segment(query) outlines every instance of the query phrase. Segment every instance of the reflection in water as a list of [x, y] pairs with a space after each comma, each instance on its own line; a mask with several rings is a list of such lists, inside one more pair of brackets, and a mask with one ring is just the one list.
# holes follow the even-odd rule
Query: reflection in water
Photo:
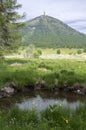
[[60, 104], [65, 107], [68, 107], [72, 109], [75, 109], [81, 105], [83, 104], [79, 101], [72, 102], [72, 103], [67, 101], [67, 99], [63, 98], [65, 99], [44, 99], [40, 96], [38, 95], [37, 97], [33, 98], [26, 99], [24, 100], [20, 103], [16, 103], [17, 106], [21, 109], [37, 109], [38, 111], [43, 110], [50, 106], [50, 105], [54, 105], [55, 104], [60, 105]]
[[68, 93], [58, 93], [43, 91], [45, 92], [41, 91], [32, 91], [34, 92], [20, 93], [16, 95], [11, 98], [8, 98], [0, 99], [0, 109], [7, 110], [8, 110], [13, 107], [16, 106], [17, 106], [21, 109], [32, 109], [36, 108], [38, 111], [43, 110], [48, 107], [50, 106], [48, 105], [53, 105], [55, 104], [60, 105], [60, 104], [65, 107], [68, 107], [75, 110], [75, 109], [81, 105], [85, 104], [86, 102], [86, 97], [84, 96], [77, 95]]

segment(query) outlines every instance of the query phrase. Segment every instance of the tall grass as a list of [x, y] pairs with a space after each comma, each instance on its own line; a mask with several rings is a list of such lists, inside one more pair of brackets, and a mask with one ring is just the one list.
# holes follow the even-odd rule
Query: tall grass
[[39, 114], [34, 110], [21, 110], [17, 108], [13, 108], [7, 112], [3, 111], [0, 111], [0, 129], [3, 130], [34, 130], [65, 130], [73, 130], [77, 129], [78, 130], [85, 130], [86, 128], [86, 105], [80, 107], [75, 110], [72, 110], [68, 108], [63, 107], [61, 104], [57, 106], [55, 105], [51, 106], [45, 110], [43, 111]]
[[51, 86], [54, 85], [56, 78], [58, 81], [60, 86], [61, 85], [66, 81], [70, 86], [77, 82], [86, 84], [86, 62], [84, 61], [76, 61], [58, 60], [50, 60], [32, 59], [4, 59], [2, 63], [0, 63], [0, 87], [4, 87], [2, 86], [7, 82], [8, 82], [12, 81], [16, 83], [18, 87], [24, 87], [26, 85], [33, 85], [37, 82], [43, 80], [46, 82], [47, 86]]

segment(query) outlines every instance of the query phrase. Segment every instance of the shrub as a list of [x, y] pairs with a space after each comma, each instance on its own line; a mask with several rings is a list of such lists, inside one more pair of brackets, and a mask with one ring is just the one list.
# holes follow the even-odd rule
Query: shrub
[[42, 55], [42, 51], [39, 49], [37, 50], [38, 54]]
[[83, 48], [83, 52], [86, 53], [86, 47], [84, 50]]
[[57, 54], [61, 54], [61, 52], [59, 48], [57, 51]]
[[77, 54], [81, 54], [83, 52], [79, 49], [77, 52]]
[[35, 51], [33, 54], [34, 59], [35, 58], [39, 58], [40, 54], [39, 55], [38, 51]]

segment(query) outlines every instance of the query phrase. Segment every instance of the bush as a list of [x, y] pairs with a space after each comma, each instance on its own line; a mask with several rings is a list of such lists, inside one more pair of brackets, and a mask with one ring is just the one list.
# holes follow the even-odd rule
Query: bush
[[39, 49], [37, 50], [38, 54], [42, 55], [42, 51]]
[[33, 53], [33, 57], [35, 58], [39, 58], [40, 54], [36, 51]]
[[39, 57], [42, 53], [42, 51], [40, 50], [36, 50], [35, 52], [34, 50], [33, 57], [35, 58], [39, 58]]
[[4, 56], [3, 55], [3, 53], [0, 49], [0, 57]]
[[84, 50], [83, 48], [83, 52], [86, 53], [86, 47]]
[[77, 54], [81, 54], [83, 52], [79, 49], [77, 52]]
[[59, 48], [57, 51], [57, 54], [61, 54], [61, 52]]

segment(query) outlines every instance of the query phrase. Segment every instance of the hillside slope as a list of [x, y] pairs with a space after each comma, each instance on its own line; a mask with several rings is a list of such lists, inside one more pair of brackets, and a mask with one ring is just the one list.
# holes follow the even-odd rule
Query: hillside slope
[[22, 36], [22, 44], [25, 45], [33, 44], [38, 47], [86, 47], [86, 35], [83, 34], [73, 29], [67, 25], [65, 24], [61, 21], [55, 18], [45, 15], [41, 15], [41, 16], [35, 18], [29, 21], [27, 21], [25, 27], [23, 27], [20, 31], [20, 32]]

